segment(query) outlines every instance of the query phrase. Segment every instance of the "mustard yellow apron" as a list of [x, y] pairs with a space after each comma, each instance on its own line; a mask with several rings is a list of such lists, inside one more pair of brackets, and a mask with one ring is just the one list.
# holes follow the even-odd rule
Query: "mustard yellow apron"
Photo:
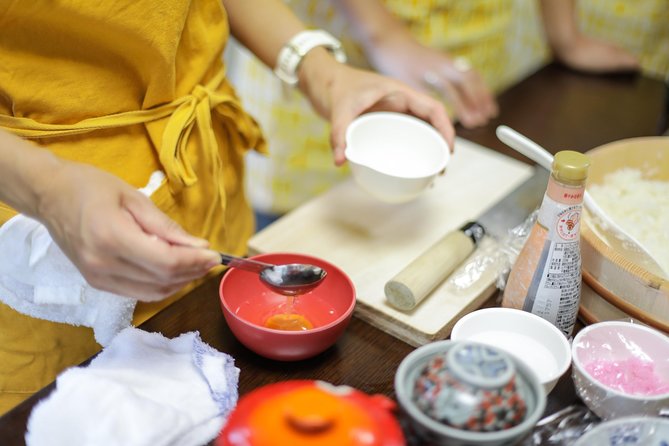
[[[227, 18], [219, 0], [116, 0], [112, 2], [92, 2], [85, 0], [4, 1], [0, 7], [0, 61], [0, 127], [45, 147], [64, 158], [86, 162], [120, 177], [137, 188], [144, 186], [153, 171], [163, 170], [168, 180], [151, 196], [155, 204], [190, 233], [209, 240], [214, 249], [242, 255], [253, 229], [252, 215], [243, 194], [243, 157], [247, 149], [266, 150], [257, 124], [244, 112], [226, 78], [221, 55], [229, 33]], [[62, 369], [81, 362], [99, 350], [90, 329], [29, 318], [0, 303], [0, 414], [49, 383]], [[138, 304], [133, 323], [139, 324], [186, 292], [182, 290], [178, 295], [159, 303]], [[16, 213], [0, 202], [0, 225]]]

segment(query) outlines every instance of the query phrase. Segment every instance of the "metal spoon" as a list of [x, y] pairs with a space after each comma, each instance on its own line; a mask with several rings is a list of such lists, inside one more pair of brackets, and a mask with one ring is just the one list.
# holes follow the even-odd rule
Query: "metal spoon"
[[222, 253], [219, 253], [221, 257], [221, 263], [228, 266], [252, 272], [258, 273], [262, 282], [271, 289], [276, 292], [283, 295], [292, 296], [304, 294], [310, 291], [320, 284], [325, 278], [327, 273], [324, 269], [310, 264], [301, 264], [297, 263], [276, 265], [249, 259], [237, 257]]
[[[584, 194], [584, 206], [594, 217], [593, 222], [597, 234], [611, 246], [629, 259], [643, 266], [654, 274], [664, 277], [669, 277], [669, 273], [665, 271], [652, 253], [630, 234], [618, 225], [598, 204], [586, 190]], [[545, 149], [525, 136], [506, 126], [502, 125], [497, 127], [496, 132], [499, 139], [513, 149], [531, 159], [550, 172], [552, 168], [553, 155]]]

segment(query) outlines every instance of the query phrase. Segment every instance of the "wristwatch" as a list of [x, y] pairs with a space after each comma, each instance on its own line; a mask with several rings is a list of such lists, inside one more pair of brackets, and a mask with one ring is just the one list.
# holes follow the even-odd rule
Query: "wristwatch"
[[299, 33], [289, 40], [279, 52], [276, 65], [274, 71], [278, 78], [288, 85], [293, 86], [298, 83], [298, 77], [297, 72], [301, 62], [306, 54], [314, 48], [322, 46], [329, 50], [337, 61], [341, 63], [346, 62], [346, 56], [339, 41], [330, 34], [322, 30], [307, 30]]

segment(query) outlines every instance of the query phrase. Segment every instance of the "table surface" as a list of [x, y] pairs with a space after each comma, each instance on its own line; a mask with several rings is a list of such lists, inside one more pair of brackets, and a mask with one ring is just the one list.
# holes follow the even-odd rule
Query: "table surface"
[[[664, 134], [667, 128], [667, 110], [669, 103], [667, 87], [663, 82], [634, 74], [599, 76], [575, 73], [554, 63], [539, 70], [499, 96], [500, 116], [485, 127], [472, 130], [456, 128], [459, 136], [526, 162], [530, 161], [500, 142], [495, 135], [495, 127], [505, 124], [519, 131], [554, 153], [564, 149], [585, 151], [608, 142], [626, 138]], [[241, 395], [266, 384], [293, 379], [319, 379], [338, 385], [345, 384], [370, 394], [380, 393], [394, 398], [393, 381], [396, 369], [401, 361], [414, 348], [354, 317], [343, 336], [333, 347], [316, 357], [299, 362], [283, 363], [262, 358], [247, 349], [236, 340], [226, 325], [220, 309], [218, 297], [218, 277], [205, 283], [143, 324], [141, 329], [163, 333], [168, 338], [193, 330], [199, 331], [203, 340], [215, 348], [232, 355], [241, 371], [239, 386]], [[35, 403], [53, 390], [53, 383], [0, 419], [0, 445], [25, 445], [23, 437], [28, 416]], [[549, 396], [546, 413], [552, 413], [577, 401], [570, 374], [566, 373]], [[486, 306], [495, 306], [498, 296], [487, 301]]]

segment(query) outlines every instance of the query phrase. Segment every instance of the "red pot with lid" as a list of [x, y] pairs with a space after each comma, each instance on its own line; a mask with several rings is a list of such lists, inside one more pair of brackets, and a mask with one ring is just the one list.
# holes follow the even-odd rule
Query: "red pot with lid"
[[302, 380], [291, 380], [261, 387], [241, 398], [216, 441], [216, 446], [272, 446], [283, 445], [298, 446], [307, 445], [332, 446], [404, 446], [406, 442], [399, 423], [393, 414], [396, 405], [394, 401], [382, 395], [369, 395], [348, 386], [336, 386], [322, 381]]

